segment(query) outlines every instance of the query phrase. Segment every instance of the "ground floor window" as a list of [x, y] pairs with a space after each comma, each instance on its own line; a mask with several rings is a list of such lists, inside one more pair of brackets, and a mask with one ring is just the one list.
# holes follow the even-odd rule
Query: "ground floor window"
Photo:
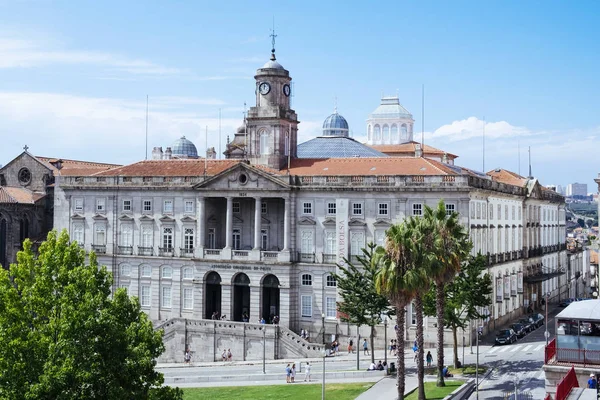
[[310, 295], [302, 295], [301, 298], [301, 313], [302, 317], [312, 317], [312, 296]]

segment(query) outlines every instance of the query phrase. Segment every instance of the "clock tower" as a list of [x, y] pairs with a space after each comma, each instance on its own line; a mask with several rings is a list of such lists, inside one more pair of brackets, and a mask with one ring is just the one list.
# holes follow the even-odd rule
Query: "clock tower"
[[273, 47], [270, 59], [265, 65], [257, 70], [255, 77], [256, 106], [250, 108], [246, 119], [248, 139], [247, 159], [253, 164], [266, 166], [279, 170], [286, 168], [288, 161], [288, 156], [295, 159], [297, 146], [297, 126], [299, 122], [295, 111], [290, 108], [291, 84], [291, 78], [288, 71], [276, 61], [274, 43], [276, 35], [272, 34], [273, 42]]

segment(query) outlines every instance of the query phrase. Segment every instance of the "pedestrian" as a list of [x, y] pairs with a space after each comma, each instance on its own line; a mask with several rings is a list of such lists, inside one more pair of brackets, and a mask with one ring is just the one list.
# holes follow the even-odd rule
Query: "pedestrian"
[[300, 334], [302, 339], [305, 339], [306, 338], [306, 334], [304, 329], [301, 329], [301, 333]]
[[286, 383], [290, 383], [291, 379], [291, 368], [289, 363], [288, 363], [285, 370], [286, 370]]
[[597, 387], [597, 382], [595, 374], [591, 373], [593, 374], [590, 374], [590, 378], [587, 383], [587, 387], [590, 389], [596, 389]]
[[189, 349], [186, 349], [185, 353], [184, 354], [184, 362], [189, 365], [191, 360], [191, 353]]
[[295, 382], [295, 378], [296, 372], [295, 364], [296, 363], [292, 364], [291, 375], [291, 383], [294, 383]]
[[430, 351], [428, 351], [426, 356], [427, 366], [427, 367], [431, 367], [433, 360], [433, 359], [432, 355]]
[[368, 344], [366, 339], [364, 339], [363, 342], [363, 354], [365, 355], [369, 355], [369, 353]]
[[348, 353], [349, 354], [351, 354], [353, 347], [353, 340], [349, 340], [348, 349], [347, 347]]
[[305, 377], [304, 381], [310, 382], [311, 368], [311, 366], [309, 362], [307, 362], [305, 368]]
[[224, 349], [222, 353], [222, 361], [227, 361], [227, 353], [225, 349]]
[[232, 354], [230, 349], [228, 349], [227, 354], [227, 359], [228, 361], [232, 361]]

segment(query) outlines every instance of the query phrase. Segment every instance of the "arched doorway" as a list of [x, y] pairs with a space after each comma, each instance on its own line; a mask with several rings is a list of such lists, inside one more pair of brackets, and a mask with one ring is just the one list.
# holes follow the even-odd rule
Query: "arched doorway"
[[279, 287], [280, 283], [278, 279], [275, 275], [270, 274], [265, 276], [262, 283], [262, 305], [261, 316], [269, 323], [271, 324], [274, 316], [279, 316], [279, 310], [280, 292]]
[[6, 260], [7, 238], [7, 224], [6, 220], [2, 219], [0, 221], [0, 264], [6, 269], [8, 269], [7, 260]]
[[244, 319], [249, 319], [250, 313], [250, 281], [248, 277], [245, 273], [238, 273], [233, 280], [233, 321], [243, 321]]
[[205, 314], [204, 318], [208, 319], [212, 319], [213, 313], [217, 312], [220, 318], [221, 312], [221, 279], [220, 275], [216, 272], [212, 271], [207, 276], [205, 280]]

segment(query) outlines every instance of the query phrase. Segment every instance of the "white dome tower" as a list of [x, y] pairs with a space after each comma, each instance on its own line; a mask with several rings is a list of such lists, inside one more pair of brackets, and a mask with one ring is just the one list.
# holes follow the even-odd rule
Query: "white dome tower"
[[392, 97], [382, 97], [381, 103], [367, 119], [367, 145], [399, 144], [413, 141], [413, 130], [414, 120], [411, 113], [401, 105], [397, 96]]

